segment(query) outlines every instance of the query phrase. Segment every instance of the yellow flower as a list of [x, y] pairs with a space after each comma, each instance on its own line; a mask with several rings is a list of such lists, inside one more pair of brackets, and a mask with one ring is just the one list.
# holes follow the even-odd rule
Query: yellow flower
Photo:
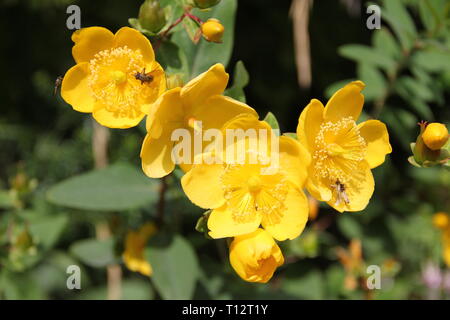
[[[247, 149], [245, 160], [241, 164], [229, 162], [207, 164], [207, 160], [193, 165], [190, 171], [185, 174], [181, 181], [184, 192], [193, 203], [205, 209], [212, 209], [208, 222], [209, 235], [213, 238], [232, 237], [250, 233], [258, 229], [260, 224], [276, 239], [280, 241], [297, 238], [303, 230], [308, 218], [308, 201], [302, 190], [306, 176], [306, 167], [310, 161], [309, 155], [299, 142], [287, 136], [279, 137], [279, 169], [272, 172], [263, 171], [271, 164], [264, 164], [260, 161], [250, 162], [253, 150]], [[272, 130], [266, 122], [260, 121], [254, 116], [244, 115], [230, 121], [224, 128], [234, 128], [238, 123], [241, 128], [254, 128]], [[264, 153], [258, 153], [258, 156], [265, 157]]]
[[439, 212], [433, 215], [433, 223], [435, 227], [439, 229], [444, 230], [449, 227], [450, 227], [450, 219], [447, 213], [443, 212]]
[[347, 211], [359, 211], [365, 208], [374, 191], [374, 181], [371, 170], [384, 162], [385, 156], [392, 151], [386, 126], [378, 120], [369, 120], [356, 125], [356, 122], [362, 110], [364, 98], [360, 91], [366, 86], [360, 80], [350, 83], [335, 93], [324, 107], [319, 100], [313, 99], [300, 115], [297, 130], [297, 134], [300, 141], [309, 151], [312, 157], [312, 162], [308, 173], [307, 189], [316, 199], [326, 202], [340, 212]]
[[447, 129], [445, 125], [440, 123], [431, 123], [426, 126], [425, 130], [422, 135], [422, 138], [427, 147], [434, 151], [439, 150], [445, 145], [449, 138], [449, 134]]
[[[73, 56], [77, 64], [66, 72], [62, 83], [61, 92], [63, 99], [79, 112], [92, 113], [94, 118], [102, 125], [112, 128], [129, 128], [137, 125], [149, 111], [148, 106], [156, 100], [165, 90], [165, 78], [163, 68], [156, 62], [153, 49], [148, 39], [135, 29], [123, 27], [115, 35], [103, 27], [90, 27], [81, 29], [73, 33], [72, 39], [75, 44], [72, 49]], [[138, 73], [145, 76], [152, 81], [141, 81], [137, 79]]]
[[152, 268], [149, 262], [145, 259], [144, 254], [144, 250], [148, 240], [156, 231], [156, 229], [153, 223], [145, 223], [139, 230], [135, 231], [131, 231], [127, 233], [125, 244], [125, 251], [123, 254], [123, 259], [125, 264], [129, 270], [140, 273], [146, 276], [152, 276]]
[[211, 18], [212, 19], [209, 19], [201, 25], [201, 30], [204, 38], [208, 41], [212, 42], [221, 43], [222, 41], [223, 34], [225, 30], [223, 25], [221, 24], [219, 20]]
[[450, 217], [447, 213], [443, 212], [437, 212], [433, 217], [433, 225], [437, 228], [441, 230], [441, 232], [443, 252], [442, 251], [444, 261], [447, 266], [450, 267]]
[[[174, 130], [184, 128], [190, 131], [192, 137], [198, 128], [194, 128], [195, 121], [202, 121], [203, 131], [212, 128], [221, 129], [225, 122], [240, 114], [247, 113], [257, 115], [253, 109], [245, 104], [228, 97], [222, 95], [227, 85], [229, 77], [222, 64], [216, 64], [204, 73], [193, 79], [182, 88], [175, 88], [167, 91], [156, 101], [147, 120], [147, 134], [143, 143], [141, 151], [142, 168], [146, 175], [153, 178], [163, 177], [173, 171], [175, 164], [171, 156], [175, 141], [171, 141], [171, 136]], [[191, 143], [192, 149], [190, 163], [194, 161], [194, 143]], [[186, 170], [190, 169], [190, 164], [185, 164], [181, 167]]]
[[255, 282], [266, 283], [271, 279], [277, 267], [281, 266], [284, 262], [284, 258], [279, 247], [269, 233], [262, 229], [257, 229], [257, 230], [249, 234], [236, 237], [231, 244], [229, 257], [231, 265], [238, 275], [244, 280], [250, 282]]

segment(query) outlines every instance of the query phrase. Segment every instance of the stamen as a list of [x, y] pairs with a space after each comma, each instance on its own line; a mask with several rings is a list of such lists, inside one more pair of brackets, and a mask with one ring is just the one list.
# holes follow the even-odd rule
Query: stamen
[[336, 122], [326, 122], [321, 125], [319, 132], [315, 140], [316, 150], [313, 155], [314, 164], [313, 169], [314, 175], [319, 178], [326, 178], [334, 182], [338, 180], [346, 185], [354, 171], [358, 169], [360, 162], [365, 159], [366, 145], [365, 141], [361, 136], [358, 128], [353, 118], [349, 117]]

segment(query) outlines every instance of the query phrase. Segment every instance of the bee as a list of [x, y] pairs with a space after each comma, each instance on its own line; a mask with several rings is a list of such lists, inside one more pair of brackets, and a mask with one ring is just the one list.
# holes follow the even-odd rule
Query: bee
[[144, 68], [142, 72], [137, 72], [135, 75], [135, 79], [141, 81], [141, 84], [147, 83], [151, 83], [154, 79], [156, 75], [164, 73], [161, 70], [157, 69], [153, 70], [152, 72], [146, 73], [146, 69]]
[[54, 97], [57, 93], [58, 88], [61, 86], [63, 80], [63, 76], [58, 76], [55, 81], [54, 92]]
[[345, 190], [345, 185], [340, 182], [338, 178], [335, 183], [331, 185], [331, 188], [336, 190], [337, 197], [336, 198], [336, 203], [334, 204], [338, 205], [342, 202], [343, 202], [348, 205], [350, 202]]

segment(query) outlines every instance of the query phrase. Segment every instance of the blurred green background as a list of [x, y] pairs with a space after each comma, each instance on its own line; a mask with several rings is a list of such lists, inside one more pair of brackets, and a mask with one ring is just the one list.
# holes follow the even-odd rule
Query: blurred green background
[[[267, 285], [245, 283], [235, 274], [229, 265], [226, 240], [209, 240], [193, 229], [202, 211], [189, 203], [179, 186], [180, 173], [176, 172], [167, 179], [168, 187], [163, 228], [148, 247], [149, 259], [156, 273], [151, 279], [129, 271], [123, 266], [122, 299], [190, 298], [199, 299], [260, 298], [283, 299], [418, 299], [450, 297], [450, 279], [434, 288], [430, 283], [430, 274], [436, 278], [450, 274], [442, 259], [441, 234], [431, 225], [434, 212], [450, 210], [450, 171], [443, 168], [415, 168], [406, 161], [411, 152], [409, 144], [415, 141], [419, 130], [416, 123], [421, 120], [436, 121], [449, 124], [450, 70], [450, 5], [446, 0], [375, 1], [382, 9], [382, 30], [367, 30], [366, 1], [313, 1], [308, 14], [312, 80], [309, 89], [298, 86], [294, 40], [299, 31], [294, 28], [290, 15], [291, 1], [237, 0], [234, 29], [225, 30], [234, 34], [234, 46], [227, 44], [232, 52], [227, 68], [233, 80], [236, 62], [242, 61], [250, 77], [245, 93], [246, 102], [256, 109], [262, 119], [269, 110], [276, 116], [283, 132], [295, 132], [299, 113], [313, 97], [325, 102], [340, 85], [353, 79], [361, 79], [367, 84], [364, 118], [376, 117], [388, 125], [393, 152], [382, 166], [374, 170], [376, 190], [368, 207], [363, 212], [339, 214], [325, 205], [320, 206], [318, 215], [297, 240], [280, 243], [287, 261]], [[156, 218], [160, 181], [145, 178], [140, 169], [139, 151], [146, 130], [142, 126], [126, 130], [110, 130], [109, 159], [113, 165], [103, 173], [91, 173], [61, 185], [61, 181], [91, 171], [94, 166], [91, 143], [92, 123], [90, 116], [73, 111], [58, 94], [54, 96], [54, 80], [74, 64], [71, 54], [71, 31], [66, 28], [66, 7], [73, 2], [81, 7], [83, 27], [98, 25], [115, 31], [137, 15], [142, 1], [3, 0], [0, 4], [0, 69], [3, 75], [0, 79], [0, 296], [6, 299], [106, 299], [106, 265], [120, 261], [126, 232]], [[366, 276], [365, 265], [379, 265], [382, 271], [382, 289], [369, 291], [360, 283]], [[67, 265], [80, 265], [82, 272], [82, 290], [67, 290]], [[110, 241], [96, 241], [96, 226], [108, 220], [114, 236]], [[359, 241], [362, 245], [362, 260], [348, 246]], [[89, 194], [66, 194], [71, 187]], [[168, 247], [163, 243], [167, 237], [175, 237]], [[177, 269], [184, 263], [190, 275]], [[222, 0], [218, 7], [223, 8], [230, 0]], [[122, 185], [113, 191], [112, 185]], [[124, 198], [115, 197], [118, 191]]]

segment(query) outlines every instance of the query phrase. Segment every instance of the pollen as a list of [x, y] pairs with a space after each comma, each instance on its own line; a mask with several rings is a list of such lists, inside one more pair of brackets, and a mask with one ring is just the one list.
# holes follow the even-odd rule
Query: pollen
[[90, 74], [88, 80], [88, 85], [95, 99], [116, 116], [125, 117], [136, 117], [140, 112], [140, 105], [144, 103], [146, 95], [149, 95], [148, 88], [143, 88], [135, 78], [135, 74], [146, 66], [142, 55], [140, 51], [132, 50], [126, 46], [101, 51], [95, 55], [93, 59], [89, 61], [89, 68]]
[[274, 224], [278, 223], [283, 215], [285, 207], [284, 202], [286, 198], [289, 186], [286, 179], [283, 174], [279, 173], [272, 175], [261, 175], [261, 166], [257, 165], [250, 165], [228, 165], [225, 170], [221, 178], [225, 197], [228, 207], [232, 210], [234, 219], [239, 223], [244, 223], [252, 220], [257, 215], [261, 215], [267, 221]]
[[334, 182], [338, 180], [344, 184], [348, 183], [349, 178], [354, 171], [358, 169], [360, 163], [365, 159], [366, 150], [367, 144], [360, 134], [359, 130], [353, 118], [349, 117], [335, 122], [324, 122], [321, 126], [315, 140], [315, 151], [313, 154], [313, 165], [314, 175], [318, 178], [324, 178]]

